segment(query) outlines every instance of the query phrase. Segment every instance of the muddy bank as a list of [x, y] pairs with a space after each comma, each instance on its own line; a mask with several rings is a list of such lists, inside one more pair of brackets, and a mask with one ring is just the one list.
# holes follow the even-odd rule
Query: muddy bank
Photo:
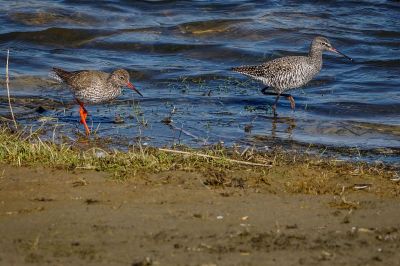
[[[68, 170], [56, 170], [36, 168], [20, 168], [1, 165], [0, 171], [0, 262], [4, 265], [34, 264], [39, 265], [259, 265], [319, 265], [373, 265], [382, 264], [395, 265], [400, 259], [398, 252], [400, 241], [398, 183], [380, 178], [369, 180], [370, 187], [361, 191], [349, 186], [363, 180], [356, 176], [348, 176], [345, 192], [339, 190], [325, 190], [318, 193], [290, 190], [284, 185], [296, 176], [289, 170], [281, 176], [281, 180], [266, 177], [255, 182], [257, 174], [246, 169], [231, 171], [223, 176], [223, 184], [211, 183], [215, 178], [203, 172], [195, 171], [171, 171], [143, 174], [124, 181], [111, 180], [108, 173], [94, 171]], [[382, 193], [377, 187], [384, 188], [391, 193]]]

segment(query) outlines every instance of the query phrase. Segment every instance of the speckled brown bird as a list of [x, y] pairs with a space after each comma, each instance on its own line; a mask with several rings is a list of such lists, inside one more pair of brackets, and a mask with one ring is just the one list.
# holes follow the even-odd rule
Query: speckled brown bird
[[96, 104], [108, 102], [114, 99], [120, 95], [124, 86], [128, 87], [140, 95], [143, 96], [134, 86], [129, 80], [130, 79], [129, 74], [125, 69], [117, 69], [110, 74], [102, 71], [86, 70], [74, 71], [70, 72], [59, 68], [53, 68], [54, 72], [60, 80], [66, 83], [70, 88], [74, 95], [77, 102], [80, 106], [80, 122], [84, 125], [87, 135], [89, 135], [90, 131], [87, 125], [86, 120], [88, 112], [84, 106], [86, 104]]
[[[293, 98], [290, 94], [283, 94], [285, 91], [301, 87], [305, 85], [319, 73], [322, 67], [322, 55], [323, 51], [330, 51], [341, 55], [352, 61], [352, 59], [337, 50], [332, 46], [327, 38], [321, 37], [320, 36], [313, 39], [309, 52], [307, 56], [289, 56], [275, 59], [256, 66], [244, 66], [232, 68], [232, 70], [250, 77], [261, 81], [266, 86], [262, 91], [263, 94], [268, 95], [276, 95], [275, 101], [272, 107], [275, 117], [276, 115], [276, 105], [281, 95], [288, 98], [291, 104], [291, 108], [294, 110], [295, 106], [295, 102]], [[272, 92], [266, 90], [270, 90], [271, 87]]]

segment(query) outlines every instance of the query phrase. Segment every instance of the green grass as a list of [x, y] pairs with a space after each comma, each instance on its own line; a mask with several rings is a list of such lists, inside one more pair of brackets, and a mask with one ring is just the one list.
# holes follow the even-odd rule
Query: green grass
[[137, 148], [128, 152], [112, 151], [108, 151], [95, 147], [84, 150], [78, 147], [67, 144], [58, 144], [48, 141], [43, 141], [38, 135], [32, 134], [26, 134], [22, 132], [12, 133], [7, 127], [0, 127], [0, 159], [4, 163], [20, 166], [38, 166], [65, 169], [87, 169], [110, 172], [116, 177], [125, 178], [135, 175], [139, 173], [148, 172], [155, 173], [170, 170], [181, 170], [192, 171], [198, 169], [203, 169], [206, 163], [207, 168], [212, 167], [223, 169], [230, 169], [236, 165], [229, 162], [226, 158], [224, 153], [218, 150], [209, 151], [210, 154], [219, 156], [219, 159], [203, 158], [197, 156], [183, 155], [164, 152], [154, 148]]
[[[160, 150], [155, 148], [138, 146], [127, 152], [103, 150], [97, 146], [83, 149], [80, 144], [57, 144], [50, 141], [43, 141], [39, 135], [20, 131], [16, 133], [4, 126], [0, 127], [0, 159], [2, 163], [17, 166], [40, 167], [72, 170], [77, 169], [86, 169], [107, 172], [111, 177], [123, 180], [137, 176], [175, 170], [199, 172], [204, 178], [203, 182], [205, 186], [218, 187], [264, 188], [270, 191], [300, 194], [338, 194], [342, 191], [351, 191], [354, 184], [365, 183], [371, 184], [372, 188], [368, 191], [381, 195], [387, 195], [396, 196], [400, 195], [400, 185], [389, 180], [397, 173], [383, 164], [371, 165], [360, 163], [339, 162], [331, 159], [322, 159], [316, 156], [307, 156], [303, 154], [289, 153], [278, 149], [269, 153], [258, 153], [251, 150], [243, 152], [218, 146], [205, 150], [187, 150], [187, 154], [177, 154]], [[249, 165], [242, 165], [243, 162], [263, 164], [263, 166]], [[198, 153], [213, 156], [213, 158], [200, 157]]]

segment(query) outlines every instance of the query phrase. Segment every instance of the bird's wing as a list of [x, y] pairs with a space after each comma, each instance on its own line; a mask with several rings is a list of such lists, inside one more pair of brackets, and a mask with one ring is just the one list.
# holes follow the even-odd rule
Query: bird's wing
[[297, 72], [301, 71], [302, 66], [295, 63], [300, 59], [295, 56], [290, 56], [276, 59], [266, 62], [260, 65], [250, 66], [244, 66], [233, 68], [232, 70], [237, 72], [251, 77], [255, 79], [261, 80], [266, 85], [277, 88], [287, 87], [290, 84], [283, 84], [283, 82], [291, 83], [291, 79], [295, 78]]
[[108, 74], [103, 72], [97, 71], [82, 70], [80, 71], [71, 72], [71, 77], [65, 82], [69, 85], [74, 88], [74, 90], [78, 91], [86, 89], [90, 87], [96, 87], [100, 85], [100, 84], [104, 84], [105, 80], [107, 80]]
[[233, 71], [249, 76], [253, 78], [261, 80], [268, 84], [270, 80], [273, 80], [277, 76], [284, 74], [292, 70], [292, 65], [280, 60], [278, 60], [282, 58], [280, 58], [258, 65], [248, 66], [250, 65], [232, 68]]

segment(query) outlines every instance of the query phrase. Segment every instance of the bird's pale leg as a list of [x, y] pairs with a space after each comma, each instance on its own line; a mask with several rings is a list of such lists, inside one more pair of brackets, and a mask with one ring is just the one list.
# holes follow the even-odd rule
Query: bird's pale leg
[[274, 116], [276, 117], [277, 115], [276, 111], [277, 107], [277, 103], [281, 95], [281, 94], [273, 92], [266, 91], [270, 88], [268, 87], [266, 87], [261, 90], [261, 92], [265, 95], [275, 95], [277, 96], [275, 100], [273, 105], [272, 106]]
[[274, 103], [272, 107], [274, 116], [275, 117], [277, 116], [277, 112], [276, 111], [277, 107], [277, 103], [280, 97], [280, 93], [279, 95], [278, 93]]
[[78, 100], [76, 100], [80, 106], [80, 110], [79, 111], [81, 120], [80, 121], [84, 126], [85, 127], [86, 135], [88, 135], [90, 134], [90, 130], [86, 122], [87, 117], [88, 113], [82, 102]]

